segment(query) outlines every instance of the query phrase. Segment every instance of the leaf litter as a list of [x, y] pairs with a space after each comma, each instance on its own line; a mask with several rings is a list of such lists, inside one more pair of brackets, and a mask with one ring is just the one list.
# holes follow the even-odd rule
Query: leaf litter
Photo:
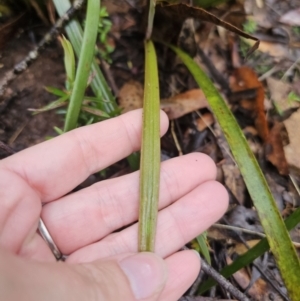
[[[195, 52], [195, 60], [204, 66], [228, 100], [228, 102], [245, 133], [250, 144], [262, 162], [273, 193], [277, 195], [276, 200], [285, 217], [292, 213], [300, 204], [299, 199], [288, 178], [282, 175], [291, 174], [300, 185], [299, 138], [297, 130], [300, 126], [299, 103], [299, 65], [297, 61], [299, 57], [299, 37], [293, 27], [298, 21], [298, 8], [291, 2], [284, 5], [275, 0], [265, 0], [262, 6], [257, 4], [261, 1], [247, 0], [245, 1], [233, 1], [242, 12], [231, 13], [233, 4], [223, 4], [209, 12], [200, 8], [196, 9], [183, 3], [176, 6], [163, 6], [156, 22], [156, 27], [164, 21], [164, 16], [170, 15], [179, 22], [178, 30], [174, 27], [174, 37], [173, 42], [178, 40], [182, 25], [187, 16], [194, 18], [193, 31], [188, 26], [183, 29], [189, 33], [183, 36], [183, 43], [194, 34]], [[175, 133], [184, 153], [192, 151], [204, 151], [214, 159], [220, 172], [218, 178], [227, 186], [230, 196], [230, 209], [221, 222], [226, 224], [225, 219], [232, 225], [261, 232], [260, 224], [254, 216], [255, 211], [242, 179], [218, 129], [202, 92], [195, 84], [184, 68], [164, 50], [158, 48], [162, 90], [161, 107], [175, 123]], [[143, 27], [140, 17], [143, 13], [145, 1], [132, 1], [103, 1], [108, 7], [113, 25], [112, 36], [116, 49], [112, 56], [110, 70], [120, 91], [118, 97], [120, 107], [125, 111], [141, 107], [143, 98], [143, 69], [142, 40], [139, 36]], [[213, 228], [208, 231], [209, 242], [214, 258], [214, 262], [220, 267], [230, 263], [237, 255], [242, 244], [241, 237], [251, 248], [253, 239], [257, 240], [257, 236], [243, 234], [243, 229], [238, 236], [231, 231], [220, 230], [218, 236], [210, 235]], [[247, 293], [257, 300], [262, 300], [271, 294], [277, 301], [277, 293], [273, 291], [268, 282], [257, 276], [254, 264], [234, 275], [237, 285], [244, 289], [248, 287]], [[258, 36], [261, 40], [260, 51], [254, 52], [245, 64], [237, 66], [232, 60], [233, 53], [241, 63], [249, 49], [249, 37], [256, 43]], [[178, 152], [170, 132], [162, 139], [163, 153], [170, 157], [176, 156]], [[247, 13], [257, 23], [256, 32], [242, 33], [247, 39], [247, 43], [238, 37]], [[274, 276], [272, 282], [281, 283], [276, 268], [269, 269], [267, 264], [264, 274]], [[283, 25], [290, 42], [282, 43], [287, 38], [278, 31], [271, 32], [270, 28], [281, 29]], [[215, 298], [228, 298], [219, 286], [215, 292]], [[293, 233], [293, 240], [300, 241], [299, 229]], [[122, 163], [114, 168], [127, 170], [126, 164]], [[220, 25], [234, 32], [235, 34], [220, 30]], [[295, 14], [293, 20], [286, 17], [290, 13]], [[269, 265], [273, 263], [271, 257], [266, 260]], [[206, 60], [200, 54], [199, 47], [204, 53]], [[10, 137], [2, 136], [5, 143]], [[276, 64], [277, 69], [270, 73]], [[263, 75], [264, 80], [258, 80]]]

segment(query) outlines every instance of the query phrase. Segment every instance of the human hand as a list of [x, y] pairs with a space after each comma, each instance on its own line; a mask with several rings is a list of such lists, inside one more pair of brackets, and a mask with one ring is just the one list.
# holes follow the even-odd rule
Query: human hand
[[[208, 156], [198, 153], [191, 154], [163, 162], [161, 168], [159, 210], [155, 253], [137, 253], [137, 231], [139, 184], [139, 173], [135, 172], [121, 177], [100, 182], [74, 193], [66, 195], [90, 175], [103, 169], [127, 156], [141, 147], [142, 110], [137, 110], [106, 121], [78, 129], [23, 151], [0, 162], [0, 271], [0, 300], [109, 300], [152, 300], [175, 301], [187, 290], [198, 274], [200, 266], [200, 259], [194, 251], [178, 251], [182, 246], [201, 233], [222, 216], [226, 209], [228, 200], [227, 192], [222, 185], [215, 181], [216, 166]], [[38, 221], [41, 216], [56, 244], [62, 253], [68, 255], [66, 263], [56, 262], [52, 253], [37, 231]], [[167, 117], [161, 112], [161, 133], [166, 133], [168, 122]], [[122, 231], [114, 232], [126, 226]]]

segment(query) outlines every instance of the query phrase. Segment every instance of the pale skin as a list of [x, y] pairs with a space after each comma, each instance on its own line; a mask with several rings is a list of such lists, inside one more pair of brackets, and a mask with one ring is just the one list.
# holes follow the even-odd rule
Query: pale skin
[[[224, 187], [216, 181], [216, 166], [208, 156], [198, 153], [191, 154], [163, 162], [161, 166], [159, 209], [155, 254], [146, 253], [137, 254], [137, 234], [139, 173], [135, 172], [121, 177], [100, 182], [74, 193], [67, 194], [92, 174], [97, 172], [124, 158], [140, 148], [142, 116], [141, 109], [107, 121], [78, 129], [18, 153], [0, 162], [0, 300], [75, 300], [86, 301], [153, 300], [176, 301], [191, 285], [199, 273], [200, 259], [194, 251], [177, 251], [184, 245], [219, 219], [224, 213], [228, 204], [228, 196]], [[44, 222], [61, 252], [69, 256], [66, 263], [56, 262], [52, 253], [37, 231], [38, 221], [41, 216]], [[168, 124], [167, 116], [161, 112], [161, 135], [166, 132]], [[125, 230], [114, 232], [126, 226]]]

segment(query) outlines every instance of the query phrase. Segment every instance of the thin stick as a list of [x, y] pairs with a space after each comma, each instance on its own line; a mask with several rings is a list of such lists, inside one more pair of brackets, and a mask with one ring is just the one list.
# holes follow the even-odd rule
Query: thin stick
[[221, 275], [215, 270], [210, 266], [206, 262], [202, 257], [201, 260], [201, 267], [205, 273], [211, 277], [221, 286], [225, 289], [233, 296], [238, 300], [241, 301], [251, 301], [249, 298], [235, 287]]
[[[212, 227], [223, 229], [235, 231], [239, 231], [244, 233], [256, 235], [262, 237], [260, 238], [264, 238], [267, 236], [263, 233], [259, 232], [243, 228], [227, 225], [220, 224], [216, 223], [211, 226]], [[300, 247], [300, 243], [292, 241], [295, 247]]]
[[175, 145], [178, 151], [179, 155], [180, 156], [184, 155], [183, 154], [181, 147], [178, 140], [177, 136], [175, 132], [174, 125], [174, 120], [172, 120], [171, 123], [171, 131], [173, 139], [174, 139]]

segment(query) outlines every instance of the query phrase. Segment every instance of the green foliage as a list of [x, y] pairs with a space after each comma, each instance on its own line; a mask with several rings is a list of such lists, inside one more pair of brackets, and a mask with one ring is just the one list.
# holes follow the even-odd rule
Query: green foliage
[[289, 104], [293, 103], [294, 102], [300, 102], [300, 96], [294, 92], [292, 90], [288, 95], [288, 100]]
[[[91, 73], [93, 76], [90, 84], [94, 94], [98, 100], [103, 100], [97, 102], [97, 108], [100, 110], [105, 112], [111, 116], [115, 116], [119, 114], [119, 109], [108, 85], [98, 65], [94, 59], [92, 64]], [[81, 47], [83, 43], [83, 31], [80, 24], [76, 19], [72, 19], [65, 27], [66, 32], [75, 52], [76, 56], [79, 57], [81, 51]], [[70, 0], [52, 0], [60, 16], [62, 16], [71, 6]], [[97, 25], [95, 28], [98, 28], [99, 21]]]
[[211, 265], [211, 260], [208, 247], [207, 236], [207, 231], [206, 231], [201, 234], [202, 235], [197, 236], [197, 238], [196, 239], [199, 245], [199, 249], [202, 254], [207, 262]]
[[[231, 276], [236, 272], [252, 263], [255, 259], [263, 255], [264, 253], [269, 251], [270, 247], [266, 238], [263, 238], [260, 242], [250, 249], [245, 253], [237, 258], [233, 263], [223, 268], [220, 273], [227, 278]], [[300, 220], [300, 208], [298, 208], [285, 220], [285, 224], [288, 230], [289, 231], [296, 227]], [[198, 293], [201, 295], [217, 283], [213, 279], [209, 279], [200, 285]]]
[[300, 26], [293, 26], [292, 28], [292, 32], [297, 36], [300, 36]]
[[108, 38], [108, 34], [111, 30], [112, 24], [111, 20], [107, 17], [109, 17], [108, 11], [107, 13], [106, 7], [101, 7], [100, 11], [100, 15], [98, 29], [98, 39], [100, 43], [100, 48], [98, 48], [99, 53], [101, 57], [107, 61], [109, 63], [111, 63], [110, 54], [114, 51], [114, 47], [112, 47], [109, 43]]
[[276, 204], [263, 174], [236, 120], [220, 94], [204, 71], [186, 53], [173, 46], [169, 47], [179, 56], [203, 91], [216, 118], [220, 125], [231, 150], [235, 160], [238, 165], [253, 202], [256, 208], [262, 225], [272, 251], [290, 296], [293, 301], [300, 300], [300, 296], [298, 292], [300, 285], [300, 280], [299, 276], [300, 270], [300, 262]]
[[[58, 97], [59, 98], [42, 108], [31, 110], [35, 113], [32, 114], [37, 114], [62, 107], [67, 106], [70, 100], [72, 94], [75, 77], [75, 70], [76, 66], [75, 61], [75, 57], [71, 43], [63, 36], [60, 40], [63, 47], [64, 53], [64, 59], [66, 74], [66, 82], [64, 90], [53, 87], [45, 87], [46, 91]], [[81, 107], [81, 111], [78, 118], [78, 125], [83, 126], [104, 119], [109, 118], [109, 115], [105, 112], [101, 110], [97, 109], [98, 104], [102, 102], [102, 100], [100, 100], [96, 97], [92, 97], [84, 96], [83, 101], [83, 106]], [[61, 110], [57, 113], [64, 115], [66, 114], [67, 110]]]
[[252, 34], [256, 32], [257, 28], [257, 23], [252, 19], [247, 19], [247, 20], [243, 25], [243, 30], [247, 33]]
[[157, 61], [155, 49], [152, 41], [150, 40], [145, 42], [145, 70], [143, 120], [141, 153], [140, 170], [140, 199], [139, 222], [139, 251], [145, 252], [143, 251], [154, 252], [154, 242], [155, 238], [158, 207], [160, 172], [160, 104], [159, 83]]
[[74, 53], [73, 48], [70, 42], [63, 36], [60, 40], [64, 50], [64, 63], [67, 77], [66, 82], [66, 88], [69, 92], [70, 91], [72, 90], [75, 79], [75, 57]]

